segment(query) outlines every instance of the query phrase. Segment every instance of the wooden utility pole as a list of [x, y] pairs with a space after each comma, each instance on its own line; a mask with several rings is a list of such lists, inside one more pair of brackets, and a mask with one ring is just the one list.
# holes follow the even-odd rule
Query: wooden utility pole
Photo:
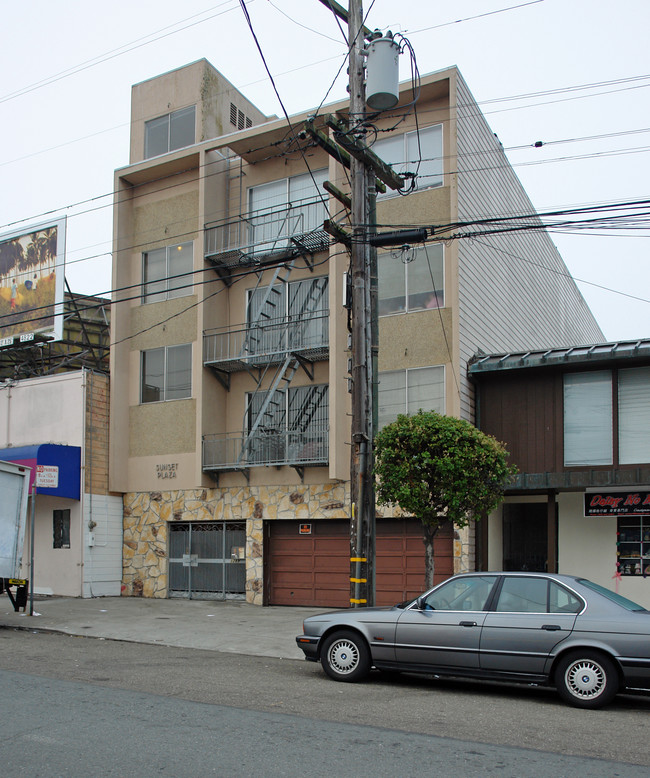
[[[341, 164], [350, 170], [351, 192], [350, 199], [330, 183], [325, 188], [350, 209], [351, 233], [347, 234], [340, 226], [328, 219], [323, 226], [336, 240], [349, 247], [351, 252], [351, 377], [352, 407], [351, 442], [350, 603], [353, 608], [373, 604], [375, 600], [375, 497], [373, 471], [373, 442], [377, 424], [377, 369], [378, 359], [377, 270], [376, 246], [399, 245], [407, 239], [404, 232], [376, 235], [376, 191], [386, 191], [387, 186], [394, 190], [402, 190], [406, 181], [365, 145], [363, 132], [366, 115], [364, 40], [378, 37], [363, 25], [362, 0], [349, 0], [349, 12], [334, 0], [319, 0], [348, 24], [350, 109], [348, 124], [333, 116], [325, 116], [325, 123], [333, 132], [333, 139], [317, 128], [313, 118], [304, 123], [306, 133]], [[413, 239], [413, 231], [409, 231], [408, 239]], [[418, 240], [424, 240], [423, 236], [418, 231]]]
[[[351, 551], [350, 582], [350, 604], [355, 607], [374, 604], [374, 567], [375, 501], [373, 475], [373, 431], [372, 418], [374, 387], [373, 377], [371, 280], [371, 253], [367, 238], [371, 212], [368, 195], [370, 171], [365, 161], [352, 156], [350, 160], [352, 243], [351, 247], [352, 315], [351, 350], [352, 406], [351, 499], [350, 547]], [[365, 118], [364, 42], [362, 0], [350, 0], [348, 21], [350, 106], [349, 125], [354, 137], [354, 127], [362, 126]]]

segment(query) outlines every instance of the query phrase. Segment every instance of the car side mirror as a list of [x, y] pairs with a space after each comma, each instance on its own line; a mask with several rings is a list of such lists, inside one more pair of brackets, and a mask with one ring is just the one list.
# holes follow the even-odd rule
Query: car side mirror
[[417, 607], [419, 610], [423, 610], [428, 609], [428, 607], [426, 603], [426, 600], [424, 596], [419, 596], [416, 601]]

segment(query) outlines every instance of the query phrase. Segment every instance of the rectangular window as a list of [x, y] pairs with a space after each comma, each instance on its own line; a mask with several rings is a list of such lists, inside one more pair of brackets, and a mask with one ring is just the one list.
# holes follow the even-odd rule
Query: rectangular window
[[171, 151], [195, 144], [195, 105], [156, 118], [145, 122], [145, 160]]
[[53, 549], [70, 549], [70, 509], [53, 510]]
[[276, 391], [267, 403], [268, 394], [264, 392], [249, 395], [248, 430], [253, 428], [261, 412], [262, 418], [256, 428], [255, 435], [249, 446], [249, 461], [261, 464], [327, 462], [329, 421], [328, 384], [288, 388]]
[[380, 372], [379, 379], [378, 402], [379, 406], [378, 417], [378, 425], [379, 429], [396, 419], [399, 414], [413, 414], [421, 410], [433, 410], [441, 413], [445, 413], [444, 372], [444, 366], [432, 366], [434, 367], [415, 368], [404, 370]]
[[645, 367], [620, 370], [618, 374], [618, 420], [619, 464], [637, 464], [650, 462], [650, 437], [647, 432], [650, 428], [650, 367]]
[[141, 352], [141, 403], [157, 402], [191, 397], [191, 388], [192, 348], [190, 343], [176, 346], [169, 346]]
[[435, 308], [444, 307], [444, 253], [442, 244], [432, 244], [410, 249], [380, 253], [378, 257], [378, 312], [380, 316]]
[[650, 576], [650, 514], [636, 517], [619, 517], [617, 531], [617, 570], [623, 575], [630, 576], [639, 575]]
[[610, 371], [595, 371], [582, 373], [564, 374], [564, 466], [593, 465], [611, 465], [613, 461], [613, 440], [612, 375]]
[[311, 348], [322, 348], [328, 344], [328, 326], [329, 306], [327, 277], [318, 277], [280, 285], [269, 291], [269, 287], [261, 287], [248, 291], [247, 321], [248, 329], [248, 340], [247, 345], [249, 354], [269, 354], [293, 350], [303, 350]]
[[142, 286], [142, 303], [149, 303], [162, 301], [192, 294], [193, 290], [193, 242], [188, 242], [154, 250], [143, 253]]
[[327, 168], [259, 185], [249, 189], [249, 209], [253, 215], [250, 222], [249, 240], [251, 244], [268, 245], [268, 249], [284, 247], [289, 236], [303, 235], [321, 227], [326, 216], [326, 201], [322, 199], [323, 190], [322, 185], [328, 174]]
[[[417, 174], [415, 180], [418, 189], [443, 186], [442, 124], [439, 124], [412, 132], [380, 139], [373, 145], [372, 150], [398, 174], [409, 172]], [[384, 197], [394, 194], [393, 190], [388, 189], [386, 194], [379, 197]]]

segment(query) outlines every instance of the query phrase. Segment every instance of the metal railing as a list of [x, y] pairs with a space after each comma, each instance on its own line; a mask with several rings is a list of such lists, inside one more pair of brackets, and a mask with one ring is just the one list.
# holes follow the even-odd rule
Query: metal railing
[[329, 460], [329, 441], [328, 426], [313, 425], [306, 431], [299, 431], [260, 429], [250, 440], [247, 435], [227, 433], [223, 434], [205, 435], [203, 441], [203, 470], [230, 470], [254, 466], [309, 465], [326, 465]]
[[244, 366], [265, 363], [283, 359], [287, 353], [298, 353], [311, 352], [318, 355], [326, 356], [329, 348], [329, 311], [320, 310], [287, 318], [266, 319], [262, 325], [260, 321], [233, 329], [220, 328], [216, 330], [205, 331], [203, 337], [203, 361], [205, 365], [220, 365], [239, 362]]
[[205, 225], [205, 257], [218, 261], [223, 261], [229, 258], [240, 260], [244, 257], [254, 259], [260, 255], [282, 251], [304, 243], [309, 251], [324, 250], [329, 244], [331, 237], [321, 229], [327, 214], [325, 205], [320, 198], [294, 201], [279, 208], [269, 208], [243, 214], [234, 220], [209, 223]]

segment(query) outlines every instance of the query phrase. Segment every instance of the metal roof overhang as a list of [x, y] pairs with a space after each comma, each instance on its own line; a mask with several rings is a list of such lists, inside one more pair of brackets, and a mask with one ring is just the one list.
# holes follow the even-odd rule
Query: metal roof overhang
[[0, 449], [0, 461], [8, 461], [31, 468], [29, 487], [31, 491], [36, 479], [37, 470], [48, 475], [48, 480], [54, 485], [50, 487], [36, 486], [36, 492], [40, 494], [80, 500], [81, 474], [81, 447], [56, 444], [42, 444], [31, 446]]
[[611, 365], [634, 360], [650, 360], [650, 338], [632, 341], [625, 341], [559, 348], [506, 354], [478, 355], [468, 369], [468, 373], [472, 376], [488, 373], [502, 372], [507, 370], [558, 367], [566, 366], [572, 368], [602, 366]]

